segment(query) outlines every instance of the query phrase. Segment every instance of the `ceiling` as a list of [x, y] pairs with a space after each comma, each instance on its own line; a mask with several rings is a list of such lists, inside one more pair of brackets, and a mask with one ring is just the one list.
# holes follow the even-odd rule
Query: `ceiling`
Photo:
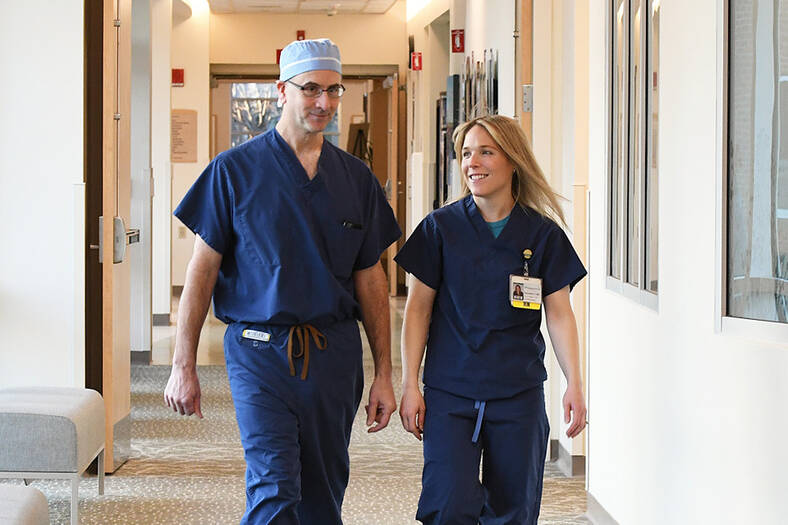
[[220, 14], [229, 13], [240, 13], [259, 12], [279, 14], [326, 14], [330, 16], [340, 14], [384, 14], [399, 0], [271, 0], [208, 0], [212, 12]]

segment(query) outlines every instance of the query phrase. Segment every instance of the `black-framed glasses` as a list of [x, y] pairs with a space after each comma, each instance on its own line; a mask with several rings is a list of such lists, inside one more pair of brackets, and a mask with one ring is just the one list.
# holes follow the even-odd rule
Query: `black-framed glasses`
[[300, 85], [288, 80], [285, 81], [300, 89], [305, 96], [311, 98], [319, 98], [324, 92], [327, 93], [330, 98], [340, 98], [347, 89], [341, 84], [336, 84], [332, 85], [327, 88], [323, 88], [319, 85], [311, 82], [304, 85]]

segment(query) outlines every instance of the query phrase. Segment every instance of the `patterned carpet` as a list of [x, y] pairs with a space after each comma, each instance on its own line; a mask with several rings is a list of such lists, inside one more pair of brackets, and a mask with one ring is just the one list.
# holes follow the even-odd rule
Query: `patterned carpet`
[[[203, 393], [203, 420], [177, 416], [162, 404], [162, 394], [169, 372], [167, 366], [133, 366], [132, 371], [132, 458], [106, 480], [105, 496], [98, 497], [96, 477], [84, 478], [80, 486], [80, 523], [85, 524], [237, 524], [244, 510], [244, 461], [224, 366], [201, 366], [199, 372]], [[345, 525], [412, 525], [419, 494], [422, 459], [420, 443], [402, 430], [398, 417], [387, 429], [375, 434], [366, 434], [363, 412], [361, 407], [354, 426], [350, 450], [351, 475], [343, 509]], [[539, 524], [590, 524], [584, 516], [586, 501], [583, 478], [565, 478], [552, 465], [546, 465], [542, 513]], [[70, 490], [68, 482], [57, 480], [33, 482], [48, 497], [52, 524], [68, 524]], [[365, 365], [367, 377], [371, 377], [371, 362], [367, 351]]]

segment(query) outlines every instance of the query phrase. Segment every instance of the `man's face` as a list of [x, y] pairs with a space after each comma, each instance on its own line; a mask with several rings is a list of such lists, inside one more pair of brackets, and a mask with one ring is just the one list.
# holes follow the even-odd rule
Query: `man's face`
[[341, 75], [334, 71], [324, 70], [304, 72], [284, 82], [277, 82], [277, 88], [279, 92], [279, 99], [284, 105], [281, 119], [287, 124], [301, 130], [305, 133], [321, 133], [331, 121], [340, 102], [340, 98], [332, 98], [325, 91], [315, 98], [307, 97], [295, 84], [302, 86], [316, 85], [325, 90], [331, 86], [341, 84]]

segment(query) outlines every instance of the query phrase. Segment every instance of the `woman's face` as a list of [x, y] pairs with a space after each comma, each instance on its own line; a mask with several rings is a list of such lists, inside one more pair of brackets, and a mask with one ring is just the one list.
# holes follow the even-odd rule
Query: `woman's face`
[[481, 126], [475, 125], [467, 132], [463, 143], [462, 152], [461, 170], [471, 193], [474, 197], [493, 198], [511, 198], [511, 189], [514, 167], [487, 131]]

